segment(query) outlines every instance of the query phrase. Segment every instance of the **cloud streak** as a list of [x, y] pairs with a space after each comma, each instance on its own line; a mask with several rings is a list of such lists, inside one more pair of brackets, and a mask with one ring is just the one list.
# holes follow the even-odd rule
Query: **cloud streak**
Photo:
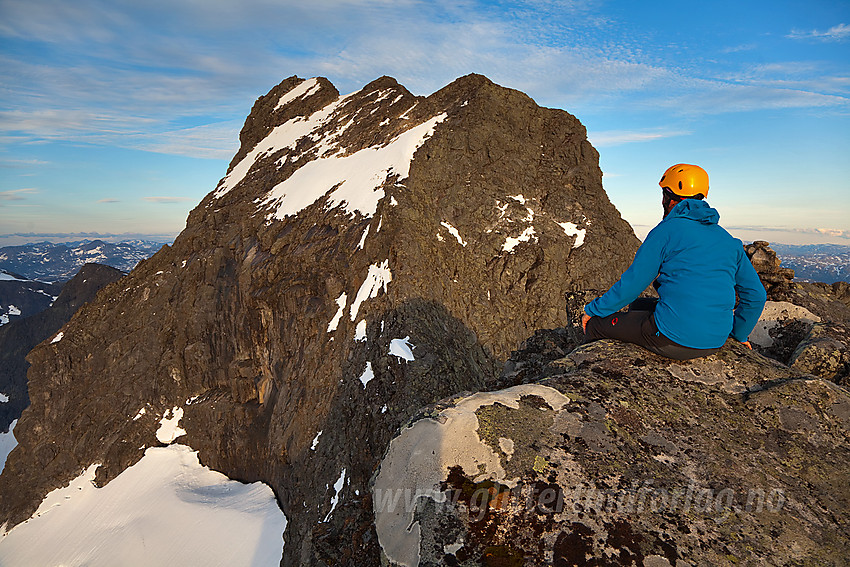
[[7, 201], [12, 201], [25, 200], [27, 195], [39, 192], [35, 189], [31, 188], [25, 188], [14, 190], [0, 191], [0, 200]]
[[683, 131], [644, 130], [646, 131], [611, 131], [589, 132], [588, 137], [592, 144], [597, 148], [615, 146], [631, 143], [651, 142], [667, 138], [690, 135], [691, 131]]
[[791, 233], [826, 236], [850, 240], [850, 230], [846, 230], [831, 228], [797, 228], [781, 227], [750, 225], [742, 225], [738, 226], [731, 226], [725, 227], [729, 230], [738, 230], [768, 232], [776, 232]]
[[830, 42], [847, 41], [850, 37], [850, 25], [842, 23], [832, 27], [825, 31], [813, 30], [804, 31], [800, 30], [792, 30], [786, 37], [799, 40], [816, 40]]

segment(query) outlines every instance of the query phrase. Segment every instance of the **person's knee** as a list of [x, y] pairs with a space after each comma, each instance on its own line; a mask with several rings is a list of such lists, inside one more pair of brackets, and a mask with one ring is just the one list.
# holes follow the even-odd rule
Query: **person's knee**
[[585, 338], [584, 343], [589, 342], [603, 338], [599, 333], [600, 325], [599, 325], [601, 318], [597, 316], [592, 316], [588, 321], [584, 329], [585, 333]]

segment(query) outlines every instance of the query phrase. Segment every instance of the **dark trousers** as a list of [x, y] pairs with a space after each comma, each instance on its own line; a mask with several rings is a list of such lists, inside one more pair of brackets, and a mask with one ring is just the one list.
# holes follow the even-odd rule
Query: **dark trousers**
[[639, 345], [650, 351], [665, 357], [678, 360], [686, 360], [716, 353], [720, 348], [699, 349], [682, 346], [668, 338], [659, 331], [655, 323], [654, 314], [657, 299], [651, 298], [640, 298], [629, 306], [629, 311], [625, 313], [618, 312], [606, 317], [591, 317], [587, 324], [585, 334], [585, 343], [606, 338], [614, 339]]

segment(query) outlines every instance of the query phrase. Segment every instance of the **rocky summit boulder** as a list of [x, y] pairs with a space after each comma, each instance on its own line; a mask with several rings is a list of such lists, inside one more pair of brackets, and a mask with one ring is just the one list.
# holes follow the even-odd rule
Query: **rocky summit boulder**
[[768, 300], [758, 323], [751, 336], [751, 342], [759, 352], [796, 369], [846, 386], [850, 375], [850, 295], [847, 282], [836, 282], [831, 284], [792, 281], [794, 271], [781, 267], [781, 261], [766, 241], [757, 241], [745, 247], [768, 293]]
[[632, 345], [607, 340], [585, 345], [557, 358], [557, 345], [565, 343], [562, 332], [539, 333], [518, 356], [539, 361], [538, 372], [528, 382], [501, 390], [453, 397], [424, 409], [392, 441], [372, 487], [377, 530], [385, 564], [396, 566], [437, 565], [520, 566], [524, 565], [587, 566], [847, 565], [850, 549], [850, 392], [831, 382], [803, 374], [753, 352], [730, 340], [718, 354], [686, 362], [671, 361]]
[[[197, 450], [202, 463], [235, 479], [269, 483], [287, 517], [283, 564], [375, 565], [381, 553], [374, 530], [370, 480], [395, 431], [422, 407], [458, 392], [492, 388], [499, 380], [503, 360], [536, 329], [563, 326], [563, 292], [581, 288], [607, 289], [629, 264], [639, 242], [604, 193], [597, 155], [579, 121], [567, 112], [539, 107], [527, 96], [471, 74], [426, 97], [415, 96], [386, 76], [344, 97], [325, 79], [288, 78], [257, 101], [240, 134], [241, 146], [222, 181], [192, 212], [180, 236], [80, 310], [62, 332], [30, 353], [29, 387], [31, 403], [14, 430], [20, 445], [11, 453], [0, 480], [0, 523], [10, 527], [28, 518], [45, 495], [99, 462], [95, 482], [101, 486], [141, 459], [146, 448], [176, 440]], [[173, 425], [170, 435], [156, 435], [166, 422]]]

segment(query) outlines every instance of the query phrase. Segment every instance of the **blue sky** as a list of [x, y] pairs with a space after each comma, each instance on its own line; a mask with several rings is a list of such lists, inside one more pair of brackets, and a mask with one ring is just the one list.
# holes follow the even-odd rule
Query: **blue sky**
[[[583, 122], [600, 154], [605, 186], [613, 202], [641, 237], [661, 217], [657, 181], [666, 167], [678, 162], [701, 164], [711, 175], [710, 203], [721, 211], [721, 223], [740, 239], [792, 243], [850, 243], [850, 4], [847, 0], [654, 2], [586, 0], [544, 1], [304, 0], [0, 0], [0, 235], [34, 233], [33, 239], [68, 239], [79, 235], [112, 234], [173, 236], [183, 228], [188, 211], [218, 183], [238, 146], [238, 132], [255, 99], [288, 76], [326, 76], [345, 94], [382, 75], [392, 75], [415, 94], [428, 95], [464, 73], [480, 72], [499, 84], [525, 91], [541, 105], [568, 110]], [[26, 238], [5, 236], [0, 246]]]

